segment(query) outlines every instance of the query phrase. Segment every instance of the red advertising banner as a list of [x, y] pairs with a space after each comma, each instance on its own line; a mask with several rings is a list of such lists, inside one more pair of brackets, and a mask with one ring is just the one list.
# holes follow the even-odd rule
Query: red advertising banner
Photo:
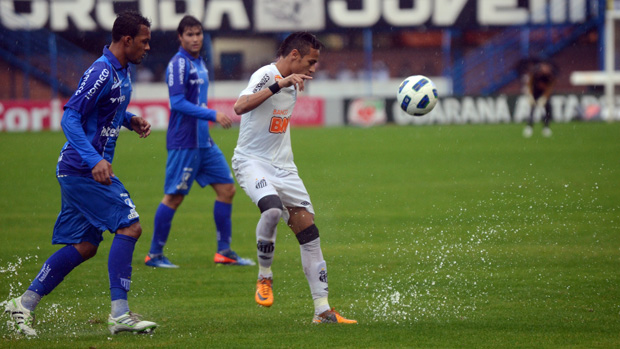
[[[66, 101], [57, 100], [45, 101], [0, 101], [0, 132], [35, 132], [48, 130], [57, 131], [61, 129], [60, 123], [63, 113], [63, 107]], [[294, 110], [291, 122], [293, 126], [324, 126], [324, 102], [322, 98], [308, 97], [300, 97]], [[143, 117], [152, 124], [152, 130], [163, 130], [167, 128], [170, 110], [168, 100], [156, 100], [154, 101], [136, 101], [129, 104], [128, 111]], [[237, 126], [240, 122], [241, 116], [235, 114], [233, 108], [236, 99], [212, 99], [209, 103], [210, 108], [226, 113]]]

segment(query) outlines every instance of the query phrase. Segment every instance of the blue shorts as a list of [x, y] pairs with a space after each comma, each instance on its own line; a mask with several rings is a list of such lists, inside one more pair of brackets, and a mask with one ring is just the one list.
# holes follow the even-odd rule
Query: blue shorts
[[131, 199], [128, 192], [117, 177], [111, 177], [112, 185], [104, 185], [97, 182], [93, 178], [74, 176], [57, 177], [61, 190], [62, 207], [54, 227], [52, 244], [74, 244], [86, 241], [98, 246], [103, 239], [102, 233], [106, 230], [115, 233], [118, 229], [130, 226], [139, 221], [139, 216]]
[[213, 184], [226, 183], [235, 183], [229, 166], [223, 154], [216, 144], [208, 148], [201, 148], [169, 150], [166, 168], [166, 176], [164, 188], [165, 194], [178, 194], [187, 195], [192, 187], [194, 180], [202, 187]]

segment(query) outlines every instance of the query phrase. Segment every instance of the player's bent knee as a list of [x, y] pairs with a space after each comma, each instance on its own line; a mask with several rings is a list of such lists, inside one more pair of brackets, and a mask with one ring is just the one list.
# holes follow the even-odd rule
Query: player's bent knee
[[278, 196], [276, 195], [269, 195], [264, 197], [259, 200], [257, 205], [261, 212], [261, 214], [266, 211], [270, 209], [279, 209], [281, 212], [283, 208], [282, 202]]
[[184, 195], [180, 194], [166, 194], [162, 200], [162, 204], [163, 204], [174, 210], [177, 210], [179, 206], [180, 206], [184, 199]]
[[142, 228], [139, 222], [137, 222], [131, 225], [131, 226], [119, 229], [118, 229], [116, 233], [119, 234], [129, 236], [134, 238], [138, 240], [141, 235], [142, 231]]
[[314, 224], [314, 215], [308, 211], [304, 208], [295, 208], [293, 209], [289, 209], [289, 219], [287, 224], [293, 231], [296, 234], [310, 226]]
[[230, 185], [225, 187], [223, 192], [223, 196], [232, 201], [232, 200], [236, 193], [236, 189], [234, 185], [232, 184]]
[[84, 241], [80, 243], [72, 245], [74, 246], [74, 247], [85, 261], [95, 256], [97, 252], [98, 248], [99, 247], [89, 242]]

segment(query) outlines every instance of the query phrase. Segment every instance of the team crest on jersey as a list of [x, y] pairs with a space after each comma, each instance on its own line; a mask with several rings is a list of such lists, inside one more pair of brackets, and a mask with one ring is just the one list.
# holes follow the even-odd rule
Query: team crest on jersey
[[114, 76], [112, 88], [111, 86], [111, 89], [115, 89], [119, 87], [120, 87], [120, 86], [122, 82], [123, 81], [121, 81], [115, 76]]
[[267, 186], [267, 182], [266, 179], [262, 178], [261, 180], [257, 181], [255, 187], [256, 189], [260, 189], [265, 187]]
[[275, 78], [276, 83], [277, 82], [283, 79], [280, 75], [275, 75], [274, 80]]

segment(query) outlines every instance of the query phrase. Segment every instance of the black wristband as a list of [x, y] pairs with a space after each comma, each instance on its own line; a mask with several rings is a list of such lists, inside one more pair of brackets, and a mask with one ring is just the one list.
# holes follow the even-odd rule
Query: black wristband
[[279, 86], [278, 82], [275, 82], [275, 83], [269, 86], [270, 91], [274, 94], [275, 94], [280, 91], [281, 87]]

